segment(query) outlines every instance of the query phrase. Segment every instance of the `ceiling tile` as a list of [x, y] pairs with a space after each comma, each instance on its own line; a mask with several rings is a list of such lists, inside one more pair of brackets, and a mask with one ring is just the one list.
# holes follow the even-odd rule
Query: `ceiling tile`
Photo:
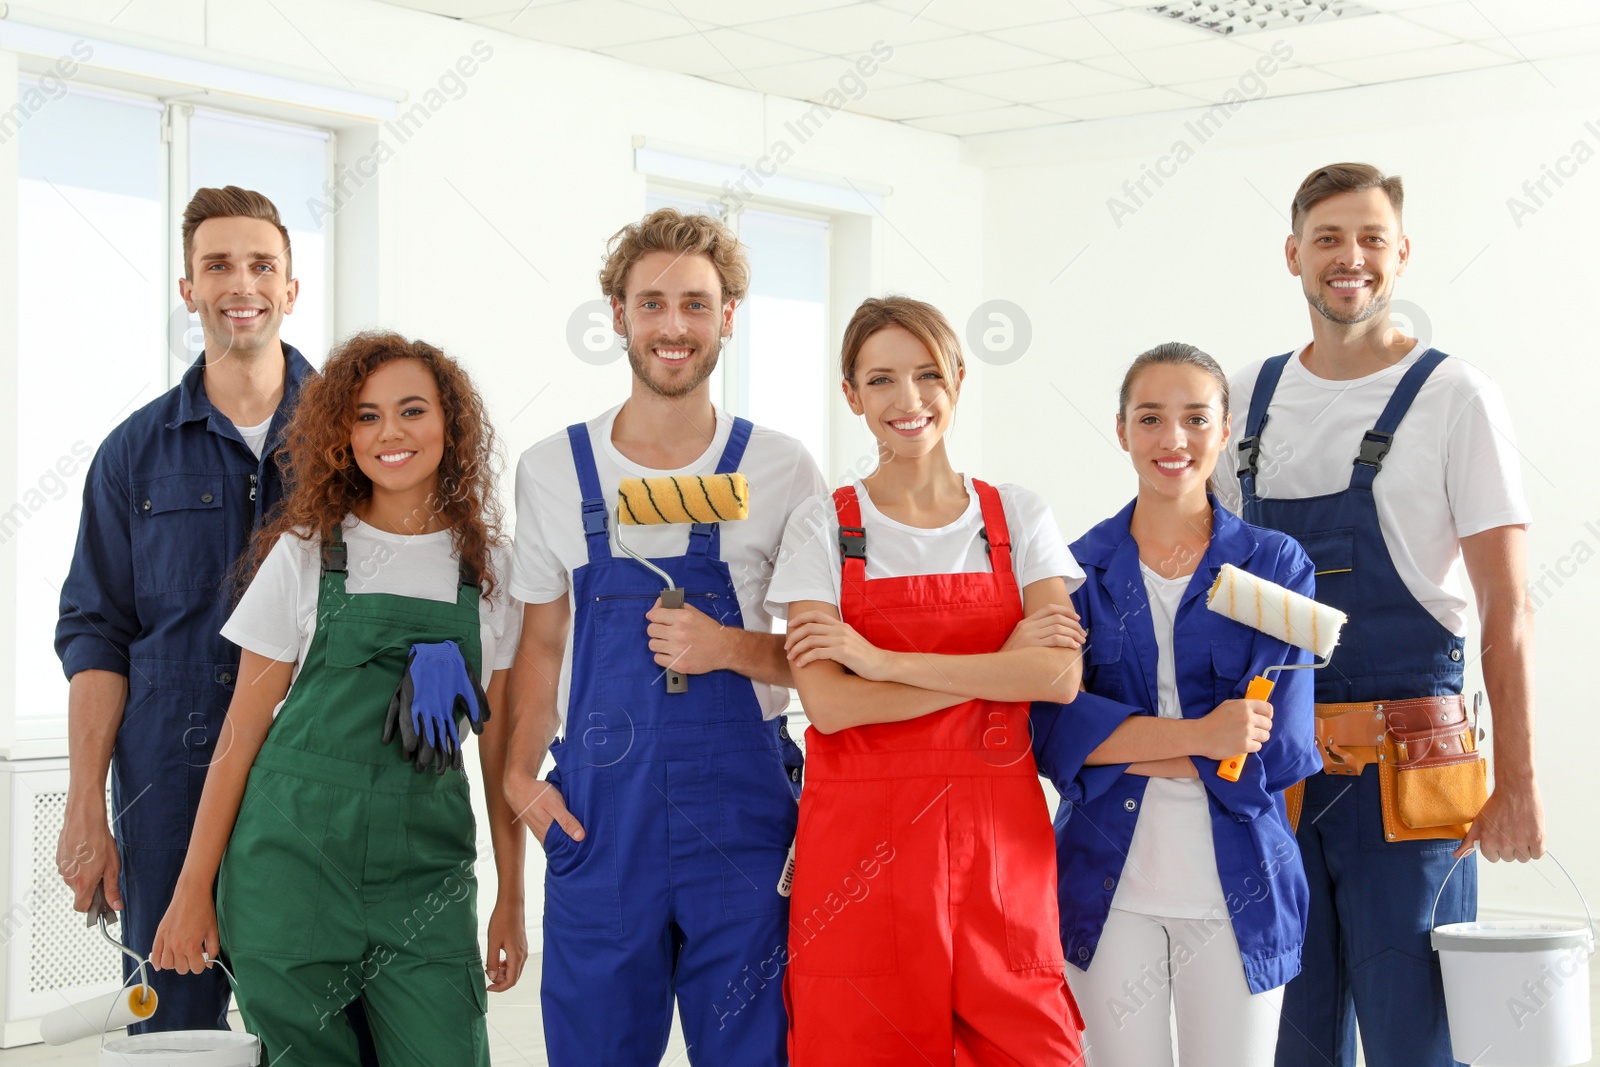
[[1074, 118], [1085, 119], [1109, 118], [1137, 114], [1193, 108], [1202, 104], [1200, 100], [1181, 92], [1166, 88], [1146, 88], [1124, 92], [1117, 92], [1042, 103], [1039, 107]]
[[740, 25], [758, 20], [822, 11], [845, 6], [859, 0], [760, 0], [759, 7], [748, 0], [630, 0], [636, 5], [692, 19], [697, 22], [726, 27]]
[[1046, 66], [960, 78], [950, 79], [948, 84], [1014, 102], [1027, 103], [1140, 88], [1147, 83], [1094, 69], [1082, 63], [1058, 62]]
[[1285, 67], [1259, 80], [1267, 87], [1264, 95], [1251, 78], [1225, 78], [1178, 83], [1171, 87], [1210, 103], [1222, 102], [1229, 91], [1251, 100], [1263, 96], [1280, 97], [1310, 92], [1338, 90], [1356, 84], [1355, 80], [1338, 76], [1317, 68], [1299, 67]]
[[836, 90], [848, 98], [861, 94], [863, 82], [867, 92], [919, 83], [919, 79], [887, 69], [879, 69], [871, 75], [863, 76], [857, 67], [841, 56], [821, 59], [712, 75], [713, 80], [747, 89], [753, 85], [758, 91], [799, 100], [818, 100], [830, 90]]
[[619, 0], [568, 0], [564, 3], [534, 4], [522, 10], [507, 11], [475, 20], [483, 25], [540, 41], [586, 50], [593, 50], [625, 44], [680, 36], [695, 29], [695, 25], [680, 15], [659, 12]]
[[1004, 28], [1048, 22], [1069, 14], [1077, 17], [1118, 10], [1117, 5], [1106, 0], [1071, 0], [1070, 4], [1062, 0], [1006, 0], [1002, 2], [976, 3], [971, 0], [882, 0], [885, 6], [915, 14], [959, 29], [976, 32], [988, 32]]
[[1062, 115], [1023, 105], [926, 118], [910, 120], [910, 125], [939, 132], [961, 136], [1057, 125], [1071, 120]]
[[959, 89], [937, 82], [921, 82], [910, 85], [869, 91], [858, 101], [850, 105], [850, 110], [896, 121], [940, 116], [993, 108], [1004, 102], [988, 96]]
[[740, 27], [748, 32], [796, 46], [822, 52], [856, 54], [869, 51], [878, 42], [893, 48], [919, 42], [956, 36], [960, 31], [926, 19], [917, 19], [915, 15], [872, 4], [859, 3], [845, 7], [786, 17], [747, 22]]
[[[393, 5], [455, 19], [474, 20], [490, 15], [504, 13], [513, 14], [524, 4], [518, 0], [386, 0]], [[533, 6], [549, 6], [554, 3], [570, 2], [567, 0], [534, 0]]]
[[1517, 60], [1476, 44], [1462, 43], [1448, 46], [1327, 63], [1321, 69], [1363, 84], [1371, 84], [1410, 78], [1451, 73], [1513, 63]]
[[[1475, 0], [1469, 2], [1441, 4], [1436, 6], [1405, 11], [1404, 18], [1470, 39], [1485, 36], [1511, 36], [1600, 23], [1600, 5], [1591, 0]], [[1448, 25], [1450, 19], [1460, 19], [1468, 26], [1483, 26], [1488, 32], [1459, 33]], [[1458, 11], [1465, 6], [1467, 12]]]
[[1533, 61], [1600, 51], [1600, 26], [1591, 25], [1539, 33], [1519, 35], [1505, 39], [1485, 40], [1478, 43], [1483, 46], [1513, 59]]
[[[605, 54], [641, 65], [700, 75], [745, 71], [761, 67], [821, 58], [817, 53], [757, 37], [736, 30], [709, 29], [702, 32], [660, 40], [621, 45], [602, 49]], [[751, 83], [741, 83], [748, 89]]]
[[1087, 18], [1069, 18], [1018, 28], [993, 31], [990, 35], [999, 39], [1048, 53], [1063, 59], [1074, 60], [1116, 53], [1116, 49], [1103, 34], [1096, 30]]
[[1169, 46], [1126, 54], [1096, 57], [1085, 61], [1087, 66], [1148, 84], [1162, 85], [1216, 78], [1236, 78], [1255, 68], [1255, 64], [1262, 59], [1262, 54], [1227, 39], [1217, 38], [1186, 44]]
[[1311, 24], [1281, 31], [1248, 35], [1237, 42], [1256, 51], [1269, 51], [1286, 46], [1292, 50], [1293, 60], [1300, 65], [1322, 65], [1327, 63], [1447, 45], [1456, 42], [1452, 37], [1393, 15], [1382, 13], [1345, 19], [1321, 19]]
[[943, 40], [896, 46], [891, 62], [894, 70], [929, 79], [942, 80], [960, 76], [1035, 67], [1056, 61], [1053, 56], [996, 40], [982, 35], [970, 34]]
[[1143, 11], [1124, 11], [1092, 16], [1088, 20], [1096, 31], [1108, 41], [1114, 51], [1129, 52], [1220, 38], [1208, 31]]

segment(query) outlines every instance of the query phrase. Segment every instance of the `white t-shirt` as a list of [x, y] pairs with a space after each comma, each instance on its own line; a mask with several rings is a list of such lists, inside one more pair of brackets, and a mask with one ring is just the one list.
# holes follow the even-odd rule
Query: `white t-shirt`
[[[969, 499], [966, 511], [951, 524], [931, 529], [912, 527], [881, 514], [858, 479], [854, 483], [867, 543], [865, 574], [870, 579], [935, 574], [987, 572], [991, 569], [984, 541], [981, 504], [969, 476], [962, 475]], [[790, 518], [768, 594], [767, 608], [774, 617], [787, 618], [788, 604], [807, 599], [839, 606], [842, 583], [837, 511], [830, 493], [810, 499]], [[1045, 501], [1036, 493], [1014, 484], [997, 485], [1012, 545], [1012, 564], [1019, 591], [1033, 582], [1053, 577], [1063, 577], [1070, 592], [1083, 583], [1084, 575], [1065, 542]]]
[[[321, 535], [313, 533], [307, 538], [285, 535], [275, 543], [221, 631], [223, 637], [244, 649], [280, 662], [295, 662], [295, 676], [304, 662], [316, 628], [321, 570]], [[342, 523], [347, 551], [346, 591], [350, 593], [385, 593], [449, 603], [458, 600], [459, 569], [449, 530], [420, 535], [402, 535], [379, 530], [350, 515]], [[508, 669], [513, 662], [521, 628], [521, 606], [510, 599], [503, 576], [509, 569], [509, 547], [492, 551], [497, 587], [492, 602], [479, 598], [482, 684], [488, 686], [492, 671]]]
[[[1120, 881], [1111, 906], [1125, 911], [1176, 918], [1205, 918], [1227, 903], [1216, 867], [1209, 798], [1199, 778], [1149, 778]], [[1193, 575], [1169, 580], [1141, 563], [1158, 653], [1157, 676], [1159, 718], [1182, 719], [1174, 656], [1174, 631], [1177, 609]]]
[[[756, 425], [737, 470], [745, 476], [750, 496], [750, 518], [720, 524], [721, 559], [728, 564], [746, 630], [770, 633], [773, 622], [764, 605], [785, 522], [800, 503], [826, 489], [816, 462], [796, 438]], [[589, 562], [581, 515], [581, 493], [567, 432], [563, 430], [528, 449], [519, 461], [516, 477], [517, 522], [511, 592], [522, 603], [544, 604], [570, 594], [572, 572]], [[602, 493], [614, 523], [618, 488], [623, 478], [714, 474], [732, 430], [733, 415], [718, 409], [715, 436], [699, 458], [680, 470], [654, 470], [634, 463], [617, 450], [610, 437], [620, 404], [587, 423]], [[688, 549], [689, 525], [629, 526], [619, 532], [628, 548], [648, 558], [680, 556]], [[774, 718], [788, 705], [788, 690], [752, 683], [765, 718]], [[564, 727], [567, 710], [573, 642], [567, 641], [557, 699]], [[648, 640], [641, 625], [640, 641]]]
[[273, 419], [270, 415], [268, 419], [254, 426], [234, 426], [244, 441], [258, 459], [261, 458], [267, 436]]
[[[1399, 427], [1373, 487], [1380, 527], [1399, 576], [1417, 601], [1454, 635], [1465, 635], [1468, 598], [1454, 566], [1460, 556], [1459, 540], [1493, 528], [1530, 523], [1510, 416], [1498, 387], [1471, 363], [1451, 356], [1431, 373]], [[1333, 382], [1313, 375], [1301, 362], [1302, 348], [1289, 360], [1272, 400], [1258, 458], [1257, 493], [1267, 499], [1303, 498], [1335, 493], [1348, 487], [1364, 431], [1372, 429], [1404, 373], [1424, 354], [1420, 344], [1396, 365], [1360, 379]], [[1234, 443], [1246, 436], [1249, 403], [1263, 360], [1230, 378]], [[1216, 472], [1219, 494], [1227, 508], [1240, 509], [1236, 452], [1231, 446]]]

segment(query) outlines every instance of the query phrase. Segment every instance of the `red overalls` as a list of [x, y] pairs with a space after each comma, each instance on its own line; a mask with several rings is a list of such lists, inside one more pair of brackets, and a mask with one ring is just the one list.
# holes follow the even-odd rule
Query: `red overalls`
[[[1078, 1065], [1081, 1020], [1066, 985], [1058, 923], [1054, 837], [1030, 746], [1029, 704], [973, 700], [913, 720], [807, 734], [806, 779], [800, 809], [785, 991], [790, 1011], [789, 1049], [793, 1067], [896, 1064]], [[865, 579], [865, 538], [854, 488], [835, 491], [844, 560], [840, 615], [867, 640], [884, 650], [974, 655], [999, 651], [1022, 616], [1022, 602], [1012, 569], [1008, 530], [997, 490], [975, 480], [993, 572]]]

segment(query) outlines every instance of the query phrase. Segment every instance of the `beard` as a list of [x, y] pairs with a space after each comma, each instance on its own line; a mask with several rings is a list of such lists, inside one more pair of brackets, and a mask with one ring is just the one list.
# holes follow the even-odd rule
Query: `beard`
[[636, 345], [630, 336], [623, 340], [633, 374], [655, 394], [668, 399], [679, 399], [690, 394], [708, 379], [717, 366], [721, 350], [721, 343], [709, 349], [692, 340], [670, 342], [667, 347], [693, 347], [696, 353], [689, 357], [689, 373], [678, 380], [667, 382], [658, 381], [651, 374], [653, 358], [649, 350], [664, 339], [652, 338], [649, 343]]
[[1365, 305], [1349, 311], [1341, 311], [1332, 306], [1326, 298], [1320, 294], [1320, 282], [1317, 290], [1304, 289], [1307, 301], [1316, 311], [1329, 321], [1343, 325], [1355, 325], [1369, 320], [1390, 307], [1391, 290], [1387, 288], [1380, 292], [1374, 292], [1371, 298]]

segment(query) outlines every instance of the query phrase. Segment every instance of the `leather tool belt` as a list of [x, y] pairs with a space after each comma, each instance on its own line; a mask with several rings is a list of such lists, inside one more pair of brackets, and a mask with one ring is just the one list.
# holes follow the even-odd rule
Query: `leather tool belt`
[[[1378, 763], [1385, 840], [1390, 841], [1425, 839], [1457, 839], [1464, 837], [1487, 797], [1486, 765], [1477, 747], [1477, 723], [1468, 721], [1463, 697], [1456, 695], [1400, 700], [1316, 705], [1316, 732], [1326, 774], [1355, 777], [1371, 763]], [[1303, 783], [1285, 791], [1291, 824], [1297, 827], [1303, 796]]]

